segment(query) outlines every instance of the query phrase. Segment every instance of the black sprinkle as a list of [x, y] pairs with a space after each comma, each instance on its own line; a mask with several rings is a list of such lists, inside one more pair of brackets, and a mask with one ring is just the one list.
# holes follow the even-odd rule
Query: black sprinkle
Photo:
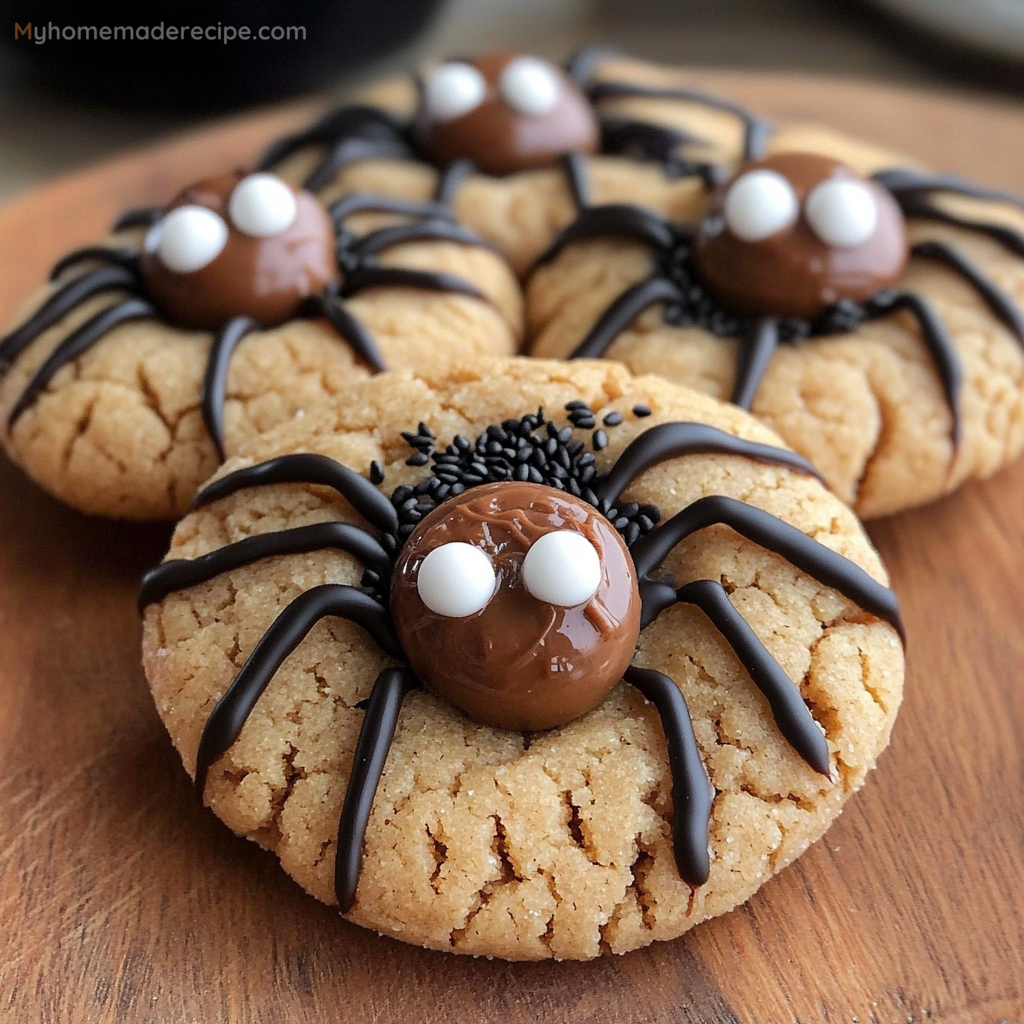
[[383, 469], [377, 461], [372, 461], [370, 467], [369, 479], [373, 484], [378, 486], [384, 482], [385, 476]]
[[637, 404], [633, 406], [632, 413], [639, 418], [643, 418], [651, 415], [651, 409], [645, 404]]
[[[390, 553], [394, 553], [427, 514], [443, 502], [483, 483], [512, 480], [545, 485], [569, 493], [601, 509], [629, 545], [651, 530], [661, 515], [655, 507], [628, 503], [619, 508], [598, 501], [594, 489], [599, 477], [594, 453], [608, 446], [608, 435], [604, 429], [593, 430], [589, 445], [574, 436], [574, 429], [592, 430], [597, 423], [591, 408], [580, 400], [565, 405], [569, 426], [547, 420], [542, 411], [490, 426], [473, 441], [459, 435], [441, 450], [435, 451], [436, 436], [426, 423], [420, 423], [416, 431], [401, 434], [414, 451], [405, 462], [412, 466], [429, 466], [428, 474], [413, 486], [401, 485], [390, 496], [400, 524], [396, 532], [381, 539]], [[364, 584], [376, 599], [385, 599], [388, 582], [365, 577]], [[605, 426], [617, 426], [623, 419], [621, 412], [611, 412], [602, 419]], [[371, 479], [383, 478], [383, 470], [371, 468]], [[650, 413], [643, 405], [633, 410], [638, 416]]]

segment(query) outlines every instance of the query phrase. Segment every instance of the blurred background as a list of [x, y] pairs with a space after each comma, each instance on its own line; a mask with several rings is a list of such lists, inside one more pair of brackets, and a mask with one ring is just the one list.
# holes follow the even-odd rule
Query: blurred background
[[[23, 0], [0, 34], [0, 201], [40, 181], [172, 132], [185, 131], [229, 112], [307, 95], [339, 96], [365, 78], [405, 67], [429, 55], [456, 55], [495, 49], [523, 49], [556, 59], [587, 43], [609, 43], [639, 56], [667, 62], [848, 76], [1015, 97], [1024, 94], [1024, 0], [485, 0], [196, 0], [137, 8], [128, 16], [121, 7], [95, 0], [86, 7], [74, 0]], [[47, 26], [122, 24], [127, 16], [134, 25], [304, 26], [306, 39], [259, 42], [187, 41], [62, 41]], [[32, 22], [35, 38], [27, 39], [23, 27]]]

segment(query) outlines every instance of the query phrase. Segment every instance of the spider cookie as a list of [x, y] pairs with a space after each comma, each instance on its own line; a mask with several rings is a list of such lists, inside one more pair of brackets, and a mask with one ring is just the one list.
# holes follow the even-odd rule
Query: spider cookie
[[971, 478], [988, 476], [1017, 456], [1024, 444], [1024, 200], [959, 179], [902, 168], [903, 161], [823, 131], [799, 127], [762, 136], [766, 154], [747, 161], [709, 195], [703, 215], [693, 224], [671, 220], [633, 204], [591, 206], [558, 236], [529, 281], [527, 306], [533, 354], [573, 358], [604, 356], [747, 407], [819, 467], [836, 492], [866, 518], [929, 501]]
[[269, 173], [238, 172], [202, 181], [184, 190], [166, 208], [129, 211], [118, 220], [109, 241], [70, 253], [54, 266], [51, 283], [31, 299], [10, 334], [0, 340], [0, 417], [6, 451], [42, 486], [84, 511], [130, 518], [165, 518], [183, 513], [197, 487], [243, 439], [293, 416], [358, 379], [393, 366], [416, 367], [446, 356], [509, 355], [519, 346], [522, 300], [511, 269], [489, 244], [457, 222], [446, 207], [351, 193], [325, 208], [310, 194]]
[[160, 713], [202, 798], [232, 829], [272, 850], [299, 884], [361, 925], [430, 948], [516, 959], [589, 958], [667, 939], [744, 901], [823, 833], [883, 750], [901, 697], [903, 666], [899, 612], [880, 563], [852, 513], [827, 491], [809, 463], [742, 411], [652, 377], [635, 378], [612, 362], [492, 361], [445, 371], [384, 374], [355, 385], [344, 399], [250, 441], [199, 494], [175, 534], [168, 557], [143, 582], [144, 665]]
[[[499, 247], [518, 271], [525, 271], [544, 250], [556, 229], [571, 221], [576, 211], [592, 203], [634, 201], [677, 218], [698, 214], [706, 187], [718, 180], [719, 169], [705, 154], [722, 157], [739, 130], [741, 151], [758, 146], [767, 126], [740, 107], [688, 88], [654, 90], [646, 81], [631, 82], [628, 62], [621, 78], [613, 78], [617, 65], [595, 49], [578, 54], [562, 68], [527, 54], [505, 53], [434, 63], [416, 77], [387, 81], [368, 89], [361, 103], [333, 110], [306, 130], [281, 139], [267, 150], [259, 165], [317, 193], [326, 201], [351, 190], [450, 204], [462, 222]], [[714, 150], [708, 140], [674, 125], [695, 109], [709, 117], [725, 149]], [[639, 97], [642, 106], [628, 113], [617, 108]]]

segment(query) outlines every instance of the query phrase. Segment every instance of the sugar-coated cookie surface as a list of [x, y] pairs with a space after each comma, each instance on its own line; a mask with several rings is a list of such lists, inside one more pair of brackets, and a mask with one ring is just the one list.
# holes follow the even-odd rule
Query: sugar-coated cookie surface
[[71, 253], [56, 266], [54, 280], [29, 299], [0, 345], [0, 407], [6, 451], [43, 487], [84, 511], [128, 518], [169, 518], [183, 513], [200, 482], [247, 437], [298, 414], [385, 366], [418, 366], [446, 354], [459, 357], [513, 354], [522, 331], [522, 299], [515, 279], [504, 259], [439, 207], [405, 207], [370, 197], [348, 196], [342, 205], [326, 211], [311, 195], [267, 174], [231, 174], [195, 184], [164, 209], [131, 211], [102, 245]]
[[[619, 682], [595, 709], [559, 727], [530, 733], [479, 725], [427, 688], [406, 696], [366, 829], [351, 920], [396, 938], [442, 950], [518, 959], [589, 958], [667, 939], [742, 902], [821, 835], [885, 748], [902, 693], [903, 651], [894, 626], [729, 527], [710, 525], [673, 548], [652, 576], [682, 588], [695, 579], [714, 580], [802, 696], [795, 704], [821, 724], [831, 778], [813, 769], [784, 738], [734, 651], [697, 607], [677, 603], [640, 632], [634, 667], [664, 673], [685, 696], [701, 761], [713, 785], [707, 882], [693, 886], [682, 880], [673, 838], [673, 780], [660, 713], [631, 685]], [[594, 429], [605, 431], [594, 453], [600, 481], [632, 442], [661, 423], [703, 423], [756, 445], [778, 445], [773, 434], [742, 411], [651, 376], [634, 378], [614, 362], [492, 361], [406, 373], [387, 373], [354, 385], [343, 398], [251, 440], [224, 466], [220, 478], [290, 453], [323, 454], [369, 479], [371, 462], [383, 470], [382, 494], [422, 481], [433, 472], [419, 451], [443, 453], [457, 435], [473, 440], [493, 426], [542, 410], [588, 450]], [[230, 828], [276, 852], [286, 870], [315, 897], [333, 904], [339, 822], [356, 744], [376, 678], [396, 664], [364, 630], [339, 616], [322, 619], [273, 675], [236, 739], [207, 769], [205, 800]], [[364, 564], [342, 549], [262, 558], [153, 599], [145, 611], [144, 664], [159, 712], [188, 770], [194, 774], [204, 723], [274, 620], [304, 594], [321, 585], [365, 585]], [[625, 516], [654, 504], [665, 521], [697, 500], [720, 494], [763, 510], [865, 571], [863, 586], [884, 593], [885, 572], [853, 514], [799, 465], [713, 452], [672, 457], [640, 472], [618, 500]], [[238, 488], [188, 514], [175, 531], [168, 559], [196, 559], [248, 538], [324, 523], [369, 524], [336, 491], [299, 482]]]

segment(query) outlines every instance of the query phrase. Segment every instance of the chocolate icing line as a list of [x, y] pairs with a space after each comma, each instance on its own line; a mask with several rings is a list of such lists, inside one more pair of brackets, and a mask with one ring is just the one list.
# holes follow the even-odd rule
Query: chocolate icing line
[[73, 251], [61, 258], [52, 268], [50, 274], [50, 281], [55, 281], [69, 268], [81, 262], [90, 261], [97, 261], [103, 264], [120, 267], [137, 276], [140, 268], [139, 252], [131, 249], [106, 247], [101, 245], [84, 247]]
[[222, 462], [226, 459], [224, 436], [224, 408], [226, 396], [227, 378], [231, 359], [239, 343], [250, 333], [259, 329], [260, 325], [253, 319], [239, 316], [232, 318], [218, 334], [212, 342], [200, 394], [200, 406], [204, 423]]
[[420, 685], [416, 677], [406, 668], [384, 669], [375, 682], [369, 698], [353, 757], [353, 761], [339, 823], [335, 860], [335, 892], [340, 911], [346, 914], [353, 905], [361, 869], [363, 840], [378, 786], [393, 740], [401, 707], [407, 694]]
[[930, 220], [948, 224], [988, 236], [1015, 255], [1024, 258], [1024, 233], [1004, 225], [966, 219], [941, 209], [916, 196], [901, 198], [900, 204], [906, 217]]
[[1014, 335], [1024, 347], [1024, 317], [1008, 295], [967, 257], [953, 246], [939, 240], [928, 240], [912, 245], [911, 256], [940, 261], [956, 272], [973, 286], [992, 312]]
[[348, 163], [366, 159], [414, 159], [417, 155], [407, 136], [406, 128], [392, 115], [382, 109], [363, 105], [354, 105], [331, 110], [306, 130], [286, 136], [272, 144], [261, 157], [258, 164], [259, 169], [267, 171], [304, 146], [319, 144], [328, 147], [325, 155], [303, 183], [303, 187], [311, 191], [317, 191], [329, 182], [332, 176]]
[[374, 485], [357, 473], [327, 456], [305, 453], [279, 456], [279, 457], [231, 472], [209, 483], [197, 493], [190, 507], [194, 510], [248, 488], [287, 483], [319, 485], [333, 489], [370, 523], [385, 533], [394, 533], [398, 526], [397, 513], [389, 500]]
[[102, 336], [115, 327], [127, 321], [155, 316], [156, 311], [148, 302], [137, 298], [130, 298], [98, 313], [66, 337], [50, 354], [36, 370], [11, 411], [8, 421], [8, 430], [12, 429], [20, 417], [34, 402], [59, 369], [91, 348]]
[[682, 241], [690, 241], [690, 235], [687, 229], [673, 225], [652, 211], [631, 204], [616, 203], [587, 207], [575, 220], [560, 231], [536, 262], [536, 267], [553, 259], [567, 246], [578, 241], [607, 236], [627, 237], [644, 242], [659, 250], [671, 251]]
[[722, 636], [768, 702], [773, 718], [781, 734], [806, 763], [818, 773], [831, 778], [831, 772], [827, 742], [796, 686], [788, 677], [749, 624], [731, 603], [720, 581], [704, 579], [691, 582], [676, 590], [664, 584], [655, 584], [641, 589], [644, 606], [644, 620], [652, 622], [664, 610], [677, 603], [693, 604], [703, 612]]
[[454, 275], [439, 271], [429, 271], [387, 266], [372, 266], [360, 268], [346, 275], [341, 291], [342, 295], [348, 297], [367, 289], [378, 287], [407, 287], [422, 290], [462, 294], [489, 303], [491, 299], [472, 284]]
[[476, 171], [474, 163], [468, 159], [454, 161], [440, 172], [434, 191], [434, 201], [447, 207], [454, 201], [455, 195], [462, 182]]
[[364, 529], [347, 523], [327, 522], [250, 536], [193, 559], [170, 559], [143, 575], [139, 598], [140, 613], [150, 604], [161, 600], [172, 593], [207, 582], [219, 575], [271, 557], [308, 553], [323, 549], [334, 549], [350, 553], [366, 566], [383, 575], [390, 574], [392, 564], [390, 556], [375, 538]]
[[779, 342], [778, 322], [775, 318], [766, 317], [759, 319], [752, 324], [747, 336], [742, 340], [738, 358], [734, 388], [730, 401], [740, 407], [749, 410], [766, 371]]
[[930, 174], [904, 168], [889, 168], [873, 173], [872, 178], [895, 195], [902, 204], [902, 197], [914, 193], [949, 192], [967, 197], [1006, 203], [1016, 206], [1024, 211], [1024, 197], [1008, 191], [977, 184], [950, 174]]
[[76, 277], [64, 284], [48, 298], [30, 318], [0, 341], [0, 372], [7, 368], [20, 354], [23, 350], [45, 331], [54, 325], [76, 306], [94, 295], [105, 291], [131, 289], [137, 285], [137, 278], [124, 267], [113, 266], [99, 268]]
[[394, 225], [378, 229], [358, 239], [347, 248], [357, 258], [362, 258], [379, 253], [388, 248], [411, 241], [449, 241], [494, 250], [494, 246], [473, 232], [448, 219], [435, 218], [416, 223]]
[[700, 886], [707, 881], [710, 872], [708, 836], [713, 791], [697, 745], [689, 713], [682, 692], [671, 678], [656, 670], [631, 666], [624, 672], [624, 680], [635, 688], [654, 705], [660, 717], [667, 744], [672, 783], [673, 816], [672, 831], [675, 862], [681, 878], [692, 886]]
[[565, 172], [570, 193], [573, 199], [574, 204], [578, 212], [590, 206], [591, 200], [591, 182], [585, 159], [580, 153], [568, 153], [562, 159], [563, 168]]
[[324, 317], [358, 357], [364, 361], [375, 373], [383, 372], [387, 367], [373, 337], [369, 331], [355, 316], [336, 301], [334, 296], [326, 295], [316, 295], [306, 300], [302, 311], [307, 315]]
[[770, 465], [776, 465], [824, 480], [818, 470], [803, 456], [783, 448], [745, 440], [712, 426], [696, 422], [677, 421], [657, 425], [643, 432], [625, 448], [607, 474], [595, 484], [594, 490], [600, 500], [615, 503], [626, 488], [639, 476], [652, 467], [673, 458], [691, 455], [722, 454], [739, 456]]
[[441, 202], [418, 202], [367, 193], [350, 193], [335, 201], [328, 209], [329, 215], [336, 223], [356, 213], [365, 212], [389, 213], [430, 218], [451, 218], [451, 211]]
[[886, 293], [872, 300], [873, 311], [880, 315], [901, 310], [909, 312], [916, 319], [923, 340], [930, 353], [941, 382], [946, 400], [952, 416], [952, 438], [954, 447], [958, 447], [961, 439], [962, 427], [960, 402], [963, 380], [963, 370], [960, 358], [952, 339], [943, 322], [929, 302], [921, 296], [910, 292]]
[[220, 698], [205, 724], [197, 751], [195, 789], [201, 801], [210, 768], [234, 743], [261, 695], [282, 664], [321, 619], [328, 616], [342, 617], [362, 627], [388, 656], [401, 659], [402, 653], [387, 613], [375, 600], [354, 587], [340, 584], [323, 584], [302, 593], [281, 612], [260, 639], [224, 695]]
[[693, 502], [633, 545], [631, 549], [638, 575], [644, 578], [657, 568], [677, 545], [693, 533], [713, 525], [726, 525], [749, 540], [779, 555], [822, 584], [839, 592], [868, 612], [891, 624], [905, 641], [905, 634], [894, 593], [871, 577], [864, 569], [782, 520], [758, 508], [726, 496], [712, 495]]
[[571, 360], [582, 358], [600, 358], [627, 326], [649, 307], [658, 303], [681, 303], [684, 298], [679, 288], [672, 282], [662, 277], [652, 277], [635, 284], [619, 295], [603, 313], [584, 338], [568, 357]]
[[149, 207], [131, 208], [120, 213], [112, 225], [111, 232], [115, 233], [126, 229], [143, 226], [148, 227], [160, 219], [163, 214], [163, 207]]
[[743, 160], [748, 161], [761, 158], [774, 127], [771, 123], [758, 117], [746, 108], [727, 100], [694, 89], [654, 87], [615, 81], [599, 81], [588, 84], [584, 90], [595, 105], [608, 98], [637, 97], [656, 99], [678, 100], [695, 103], [735, 115], [744, 126]]

